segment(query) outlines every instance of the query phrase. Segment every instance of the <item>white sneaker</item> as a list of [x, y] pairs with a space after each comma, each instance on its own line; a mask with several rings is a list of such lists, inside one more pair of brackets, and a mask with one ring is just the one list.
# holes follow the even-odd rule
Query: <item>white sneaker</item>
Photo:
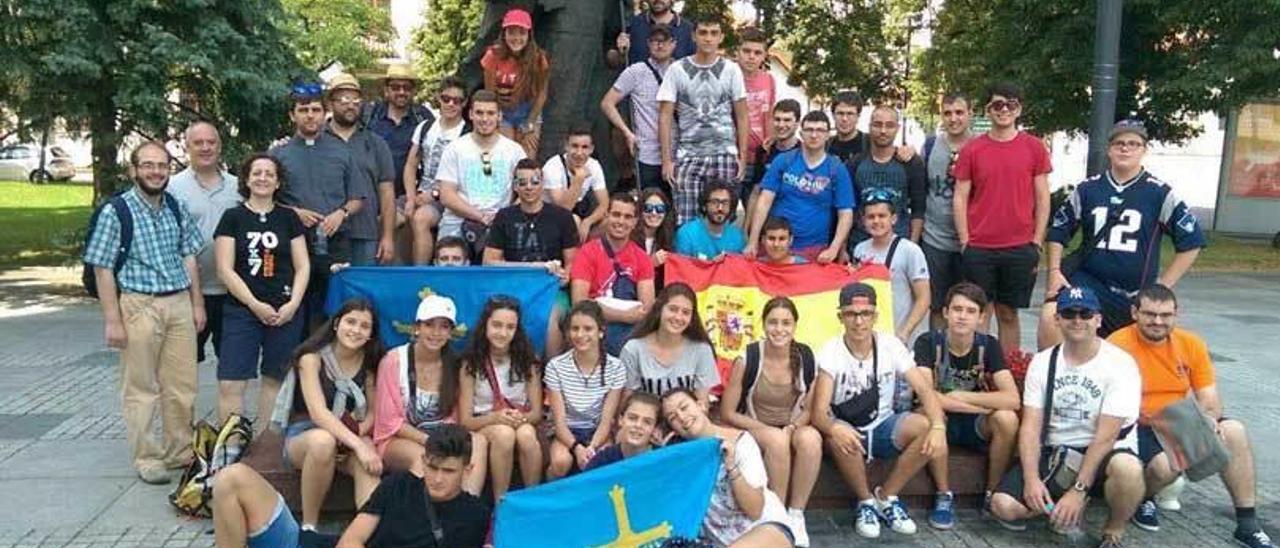
[[879, 498], [879, 492], [877, 488], [875, 502], [881, 520], [888, 524], [894, 532], [905, 535], [913, 535], [918, 531], [915, 523], [909, 516], [904, 503], [896, 496], [883, 499]]
[[878, 538], [881, 532], [879, 514], [873, 502], [869, 501], [859, 503], [855, 509], [855, 529], [857, 534], [865, 538], [874, 539]]
[[788, 513], [792, 533], [795, 540], [795, 546], [799, 548], [807, 548], [810, 544], [809, 538], [807, 534], [805, 518], [803, 509], [788, 509]]
[[1180, 475], [1173, 483], [1167, 486], [1155, 495], [1154, 498], [1157, 505], [1161, 510], [1176, 511], [1180, 511], [1181, 507], [1179, 498], [1186, 485], [1185, 476]]

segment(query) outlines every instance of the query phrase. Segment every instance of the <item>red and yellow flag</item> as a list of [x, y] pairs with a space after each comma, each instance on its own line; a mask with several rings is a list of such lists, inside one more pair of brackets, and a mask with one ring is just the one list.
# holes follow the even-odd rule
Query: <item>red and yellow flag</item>
[[764, 337], [762, 312], [765, 303], [774, 296], [787, 296], [796, 304], [799, 315], [795, 339], [817, 349], [821, 344], [844, 331], [837, 314], [839, 290], [850, 282], [863, 281], [876, 289], [879, 313], [875, 330], [893, 333], [892, 295], [889, 270], [882, 265], [872, 264], [855, 269], [844, 265], [829, 264], [773, 265], [729, 254], [719, 261], [709, 262], [672, 254], [665, 263], [665, 283], [684, 282], [697, 293], [699, 314], [715, 348], [722, 381], [727, 379], [733, 361], [744, 354], [748, 344]]

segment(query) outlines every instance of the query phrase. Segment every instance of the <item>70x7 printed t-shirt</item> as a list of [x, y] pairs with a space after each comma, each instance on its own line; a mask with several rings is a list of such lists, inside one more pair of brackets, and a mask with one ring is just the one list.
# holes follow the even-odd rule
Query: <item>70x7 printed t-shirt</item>
[[804, 157], [802, 149], [798, 148], [775, 157], [770, 164], [762, 182], [762, 189], [773, 192], [775, 196], [769, 215], [787, 219], [793, 227], [793, 249], [803, 249], [828, 245], [831, 241], [836, 211], [852, 210], [856, 205], [851, 178], [845, 166], [835, 157], [829, 154], [817, 166], [809, 167]]
[[[1078, 365], [1068, 363], [1064, 353], [1059, 354], [1055, 375], [1052, 408], [1050, 415], [1047, 441], [1049, 445], [1079, 448], [1088, 446], [1094, 438], [1101, 414], [1123, 419], [1122, 430], [1136, 421], [1139, 415], [1142, 383], [1135, 361], [1127, 352], [1103, 340], [1096, 355], [1087, 362]], [[1035, 354], [1026, 374], [1022, 405], [1043, 410], [1050, 357], [1053, 347]], [[1127, 436], [1116, 440], [1114, 448], [1136, 450], [1136, 436], [1132, 428]]]
[[291, 244], [294, 238], [303, 237], [305, 229], [294, 210], [279, 206], [262, 216], [250, 210], [243, 204], [225, 211], [215, 231], [215, 238], [232, 238], [234, 242], [234, 257], [233, 266], [236, 273], [245, 283], [255, 298], [274, 307], [279, 307], [289, 301], [293, 294], [292, 285], [295, 271], [292, 259]]

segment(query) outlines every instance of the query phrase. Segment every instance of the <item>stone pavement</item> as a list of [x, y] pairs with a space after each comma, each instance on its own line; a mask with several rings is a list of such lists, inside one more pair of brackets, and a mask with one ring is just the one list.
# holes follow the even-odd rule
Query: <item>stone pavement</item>
[[[162, 547], [213, 546], [211, 521], [178, 518], [165, 500], [171, 486], [150, 486], [139, 481], [130, 468], [121, 425], [116, 355], [104, 348], [97, 302], [73, 297], [74, 291], [48, 291], [49, 271], [0, 274], [0, 548], [38, 546], [107, 547]], [[1206, 336], [1214, 355], [1228, 415], [1245, 420], [1257, 448], [1276, 447], [1280, 440], [1280, 382], [1271, 377], [1280, 325], [1280, 275], [1196, 274], [1179, 286], [1184, 325]], [[1214, 479], [1187, 487], [1181, 512], [1162, 514], [1163, 531], [1152, 534], [1130, 527], [1127, 538], [1131, 546], [1229, 546], [1234, 525], [1230, 502], [1220, 482]], [[886, 531], [874, 545], [995, 547], [1071, 545], [1068, 539], [1049, 533], [1041, 523], [1032, 523], [1029, 533], [1012, 534], [979, 517], [973, 509], [959, 512], [957, 529], [938, 533], [927, 526], [923, 509], [912, 509], [921, 533], [909, 538]], [[1280, 453], [1256, 450], [1261, 517], [1271, 534], [1280, 533]], [[851, 511], [810, 511], [809, 528], [814, 547], [868, 545], [852, 531]], [[215, 384], [212, 367], [201, 367], [199, 413], [206, 415], [214, 408]], [[1104, 505], [1095, 503], [1090, 514], [1089, 536], [1078, 545], [1095, 545]], [[1024, 343], [1033, 340], [1034, 310], [1024, 315]], [[51, 274], [66, 281], [67, 271]]]

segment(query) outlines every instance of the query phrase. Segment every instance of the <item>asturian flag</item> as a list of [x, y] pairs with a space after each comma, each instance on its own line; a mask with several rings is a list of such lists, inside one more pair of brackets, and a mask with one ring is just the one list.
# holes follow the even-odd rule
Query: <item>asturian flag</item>
[[535, 487], [509, 492], [497, 507], [494, 540], [497, 548], [516, 547], [583, 548], [590, 547], [635, 548], [660, 546], [663, 540], [675, 537], [695, 539], [700, 531], [720, 465], [719, 440], [700, 439], [655, 450], [564, 479]]
[[330, 278], [326, 302], [326, 312], [331, 315], [348, 299], [360, 296], [371, 301], [378, 315], [381, 339], [390, 348], [407, 342], [412, 332], [417, 307], [423, 297], [430, 294], [440, 294], [453, 300], [457, 310], [457, 324], [454, 331], [454, 340], [459, 344], [472, 331], [487, 300], [494, 295], [508, 295], [521, 304], [521, 324], [538, 352], [542, 352], [551, 312], [559, 289], [558, 280], [541, 267], [351, 267], [340, 270]]
[[665, 263], [665, 283], [684, 282], [697, 293], [699, 313], [714, 347], [722, 381], [728, 379], [733, 361], [744, 354], [748, 345], [764, 337], [762, 312], [765, 303], [775, 296], [787, 296], [795, 303], [799, 316], [795, 336], [796, 340], [816, 349], [828, 340], [842, 333], [843, 327], [838, 318], [838, 298], [840, 289], [849, 283], [860, 280], [876, 289], [878, 315], [874, 329], [893, 334], [893, 299], [888, 268], [878, 264], [867, 264], [855, 269], [845, 265], [811, 263], [795, 265], [774, 265], [736, 255], [726, 255], [720, 261], [710, 262], [672, 254]]

